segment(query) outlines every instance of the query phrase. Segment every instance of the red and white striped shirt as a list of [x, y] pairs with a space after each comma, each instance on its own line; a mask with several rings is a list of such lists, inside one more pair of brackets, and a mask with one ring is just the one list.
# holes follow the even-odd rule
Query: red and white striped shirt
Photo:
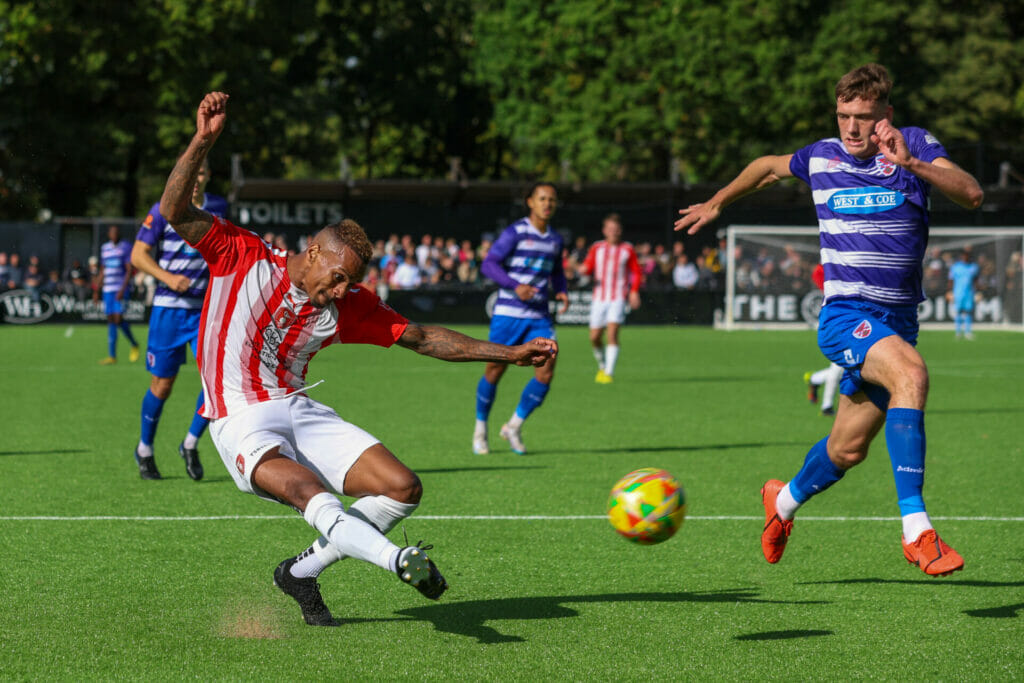
[[643, 272], [638, 262], [635, 250], [629, 242], [623, 242], [613, 245], [603, 240], [593, 244], [588, 252], [583, 265], [583, 272], [589, 275], [593, 274], [595, 283], [593, 301], [619, 301], [624, 300], [628, 291], [638, 291], [643, 279]]
[[360, 286], [351, 288], [345, 296], [320, 309], [311, 304], [308, 296], [291, 281], [287, 272], [287, 253], [275, 251], [255, 234], [216, 217], [212, 227], [195, 246], [208, 263], [211, 277], [202, 312], [197, 359], [205, 396], [202, 415], [211, 419], [222, 418], [246, 406], [287, 396], [303, 390], [309, 361], [319, 350], [333, 343], [362, 343], [390, 347], [404, 332], [409, 322], [381, 301], [374, 292]]

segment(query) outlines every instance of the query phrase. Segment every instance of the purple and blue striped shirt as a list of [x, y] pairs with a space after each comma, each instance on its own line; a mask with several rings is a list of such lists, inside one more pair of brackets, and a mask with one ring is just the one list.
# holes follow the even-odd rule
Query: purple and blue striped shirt
[[[567, 283], [562, 264], [563, 241], [561, 236], [550, 227], [543, 234], [525, 217], [507, 227], [493, 244], [481, 266], [482, 273], [500, 286], [493, 314], [518, 318], [537, 319], [550, 317], [549, 300], [553, 293], [567, 292]], [[520, 284], [527, 284], [537, 288], [537, 292], [531, 300], [524, 302], [517, 297], [514, 290]]]
[[[209, 279], [209, 274], [206, 262], [198, 251], [184, 241], [160, 213], [158, 203], [153, 205], [138, 232], [136, 239], [152, 246], [151, 254], [161, 268], [173, 274], [187, 276], [192, 282], [185, 292], [179, 293], [158, 282], [153, 301], [154, 306], [197, 310], [202, 308]], [[228, 209], [227, 201], [223, 197], [205, 193], [202, 209], [215, 216], [225, 217]]]
[[[881, 153], [864, 161], [849, 154], [839, 138], [829, 138], [814, 143], [795, 152], [790, 163], [791, 172], [810, 186], [819, 222], [821, 261], [823, 265], [825, 302], [837, 300], [863, 300], [886, 306], [915, 305], [924, 299], [922, 288], [922, 263], [928, 239], [928, 215], [930, 184], [886, 159]], [[927, 162], [949, 156], [943, 146], [923, 128], [909, 127], [900, 129], [913, 156]]]
[[100, 259], [103, 269], [103, 276], [102, 293], [120, 292], [123, 285], [126, 293], [129, 289], [124, 283], [130, 268], [132, 245], [124, 239], [116, 243], [108, 241], [100, 246]]

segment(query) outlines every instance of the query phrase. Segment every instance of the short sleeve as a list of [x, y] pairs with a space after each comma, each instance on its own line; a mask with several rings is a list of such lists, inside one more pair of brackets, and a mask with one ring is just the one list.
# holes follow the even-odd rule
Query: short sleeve
[[238, 270], [241, 266], [250, 264], [257, 260], [267, 257], [267, 246], [256, 234], [243, 229], [222, 218], [214, 217], [212, 226], [194, 247], [198, 250], [206, 261], [212, 276], [223, 276]]
[[136, 241], [140, 241], [151, 246], [156, 246], [166, 225], [166, 221], [159, 212], [159, 204], [154, 204], [147, 215], [139, 229], [136, 237]]
[[924, 128], [910, 127], [902, 130], [909, 150], [914, 157], [929, 163], [938, 158], [948, 158], [948, 152], [938, 140]]
[[790, 170], [793, 175], [809, 185], [810, 181], [809, 165], [814, 146], [813, 144], [804, 147], [796, 151], [793, 155], [790, 161]]
[[338, 309], [338, 339], [341, 343], [362, 344], [370, 344], [389, 348], [401, 337], [410, 322], [386, 304], [374, 293], [362, 285], [354, 288], [342, 299], [336, 302]]

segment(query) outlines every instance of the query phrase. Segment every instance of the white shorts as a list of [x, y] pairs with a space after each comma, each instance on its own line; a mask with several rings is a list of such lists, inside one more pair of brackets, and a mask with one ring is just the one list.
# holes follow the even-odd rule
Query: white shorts
[[589, 325], [590, 329], [600, 329], [606, 327], [609, 323], [622, 325], [626, 317], [626, 304], [625, 300], [618, 300], [616, 301], [592, 301], [590, 311], [590, 320]]
[[380, 441], [358, 427], [346, 422], [332, 409], [303, 395], [292, 395], [285, 398], [252, 405], [238, 412], [210, 422], [209, 429], [211, 437], [226, 467], [240, 490], [277, 502], [281, 502], [252, 484], [251, 473], [263, 455], [274, 447], [280, 447], [280, 453], [313, 471], [328, 489], [344, 495], [343, 486], [347, 472], [363, 452]]

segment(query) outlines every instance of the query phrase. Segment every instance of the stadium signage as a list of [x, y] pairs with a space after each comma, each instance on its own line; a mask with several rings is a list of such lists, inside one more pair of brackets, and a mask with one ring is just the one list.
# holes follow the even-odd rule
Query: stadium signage
[[[816, 326], [822, 302], [822, 294], [817, 289], [803, 295], [791, 294], [735, 294], [733, 301], [733, 321], [745, 323], [804, 323], [811, 326]], [[954, 312], [944, 296], [935, 296], [921, 302], [918, 308], [919, 322], [951, 322], [954, 318]], [[1003, 302], [999, 296], [978, 299], [974, 312], [974, 321], [979, 322], [1004, 322]]]
[[[78, 323], [83, 322], [106, 322], [106, 317], [102, 302], [80, 301], [69, 295], [64, 294], [52, 296], [44, 293], [34, 293], [27, 290], [13, 290], [0, 294], [0, 316], [6, 324], [34, 324], [48, 322]], [[130, 300], [123, 304], [123, 318], [131, 322], [142, 322], [148, 318], [148, 309], [142, 302]]]
[[340, 202], [265, 201], [238, 201], [233, 206], [239, 226], [261, 227], [302, 226], [316, 228], [342, 220], [344, 216]]

